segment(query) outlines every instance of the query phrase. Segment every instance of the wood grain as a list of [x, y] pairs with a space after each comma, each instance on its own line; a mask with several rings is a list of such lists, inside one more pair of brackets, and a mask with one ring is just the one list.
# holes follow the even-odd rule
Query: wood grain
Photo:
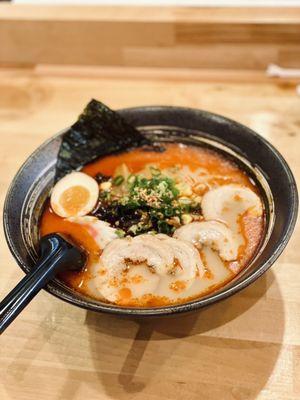
[[287, 67], [292, 67], [300, 63], [300, 8], [187, 8], [165, 7], [157, 8], [147, 7], [33, 6], [0, 4], [0, 64], [9, 63], [34, 64], [38, 63], [121, 66], [134, 67], [187, 68], [256, 69], [263, 70], [271, 63], [281, 64]]
[[[247, 289], [229, 299], [195, 314], [163, 320], [147, 320], [140, 322], [87, 312], [64, 303], [44, 292], [35, 299], [1, 338], [0, 357], [0, 400], [44, 400], [121, 399], [153, 400], [157, 399], [262, 400], [298, 400], [300, 395], [300, 270], [299, 243], [300, 233], [299, 224], [288, 247], [268, 273]], [[0, 69], [0, 210], [9, 184], [17, 170], [29, 154], [46, 139], [75, 120], [78, 114], [91, 97], [100, 99], [114, 108], [151, 104], [163, 104], [196, 107], [219, 113], [248, 125], [270, 140], [285, 156], [299, 181], [300, 174], [300, 123], [299, 112], [300, 100], [295, 91], [295, 82], [270, 80], [249, 72], [237, 79], [221, 71], [212, 71], [207, 75], [199, 74], [181, 81], [173, 70], [173, 79], [158, 70], [137, 71], [98, 69], [94, 77], [72, 70], [68, 78], [66, 69], [53, 71], [48, 67], [38, 67], [34, 69]], [[0, 292], [1, 298], [22, 276], [5, 243], [1, 225]]]
[[190, 23], [201, 22], [207, 22], [220, 23], [224, 22], [235, 23], [244, 23], [256, 21], [258, 23], [275, 23], [275, 22], [292, 24], [300, 22], [299, 7], [194, 7], [154, 7], [132, 6], [88, 6], [60, 5], [59, 7], [50, 5], [26, 5], [3, 3], [1, 7], [2, 14], [1, 18], [4, 20], [19, 19], [32, 19], [44, 21], [51, 20], [62, 20], [75, 21], [79, 19], [84, 20], [108, 21], [112, 20], [119, 21], [137, 21], [141, 22], [152, 21], [186, 22]]

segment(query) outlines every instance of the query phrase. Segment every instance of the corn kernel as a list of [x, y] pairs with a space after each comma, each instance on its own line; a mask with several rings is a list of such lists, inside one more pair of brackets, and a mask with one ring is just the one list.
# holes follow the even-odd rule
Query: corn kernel
[[182, 217], [182, 221], [184, 225], [185, 225], [192, 222], [193, 220], [192, 216], [189, 214], [183, 214]]
[[100, 189], [104, 191], [107, 191], [111, 189], [112, 183], [108, 181], [106, 182], [104, 182], [100, 184]]

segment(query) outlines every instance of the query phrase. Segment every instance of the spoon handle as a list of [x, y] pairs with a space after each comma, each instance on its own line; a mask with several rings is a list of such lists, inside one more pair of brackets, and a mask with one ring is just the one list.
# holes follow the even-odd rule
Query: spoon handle
[[39, 291], [59, 272], [71, 267], [74, 269], [80, 269], [84, 264], [84, 255], [80, 250], [61, 236], [57, 234], [51, 234], [42, 238], [40, 244], [40, 249], [41, 255], [36, 265], [17, 285], [4, 299], [0, 304], [0, 335], [7, 327], [28, 304]]

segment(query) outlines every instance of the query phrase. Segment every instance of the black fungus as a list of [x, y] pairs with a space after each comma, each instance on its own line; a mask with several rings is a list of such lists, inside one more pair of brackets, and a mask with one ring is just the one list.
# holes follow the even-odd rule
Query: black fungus
[[97, 173], [95, 177], [94, 177], [98, 184], [102, 184], [101, 183], [109, 181], [111, 178], [112, 177], [101, 173]]

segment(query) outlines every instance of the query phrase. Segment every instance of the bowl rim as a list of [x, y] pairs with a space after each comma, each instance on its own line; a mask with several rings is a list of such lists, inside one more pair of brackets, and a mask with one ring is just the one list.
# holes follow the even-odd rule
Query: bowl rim
[[[296, 223], [298, 211], [298, 193], [295, 179], [291, 170], [285, 159], [281, 154], [270, 142], [250, 128], [236, 121], [218, 114], [203, 110], [189, 107], [165, 106], [153, 106], [130, 107], [117, 110], [120, 114], [133, 113], [143, 113], [159, 111], [172, 111], [184, 113], [191, 112], [199, 114], [209, 119], [216, 119], [220, 122], [232, 125], [257, 138], [269, 151], [273, 153], [283, 169], [290, 184], [291, 196], [291, 215], [280, 243], [276, 245], [272, 255], [264, 262], [252, 273], [244, 279], [221, 291], [216, 293], [212, 293], [209, 297], [195, 299], [185, 303], [159, 307], [145, 308], [130, 308], [117, 306], [107, 303], [96, 303], [95, 300], [84, 297], [81, 299], [73, 297], [68, 293], [60, 291], [49, 283], [44, 289], [51, 294], [60, 299], [69, 303], [88, 310], [126, 316], [137, 316], [141, 317], [154, 316], [161, 316], [192, 311], [202, 308], [227, 298], [245, 288], [256, 280], [271, 267], [278, 258], [286, 246], [293, 232]], [[20, 175], [32, 158], [37, 154], [52, 141], [63, 134], [67, 128], [50, 137], [33, 151], [17, 171], [7, 191], [4, 203], [3, 212], [3, 223], [5, 238], [11, 253], [17, 262], [20, 268], [27, 274], [28, 268], [19, 255], [10, 233], [8, 213], [9, 204], [12, 191]], [[167, 126], [165, 123], [160, 126]]]

